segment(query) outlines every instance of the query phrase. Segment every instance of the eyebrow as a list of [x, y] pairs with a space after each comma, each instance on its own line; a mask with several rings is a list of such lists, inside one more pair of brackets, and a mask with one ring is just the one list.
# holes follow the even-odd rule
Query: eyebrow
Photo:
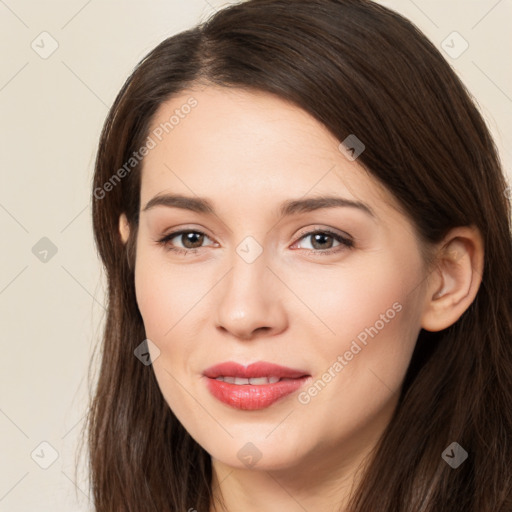
[[[319, 209], [343, 207], [350, 207], [358, 209], [373, 217], [376, 217], [372, 209], [365, 203], [344, 198], [337, 196], [330, 196], [325, 195], [305, 199], [287, 200], [280, 205], [279, 212], [281, 218], [296, 214], [314, 211]], [[211, 201], [205, 198], [197, 197], [192, 197], [176, 194], [164, 194], [153, 197], [141, 211], [145, 212], [159, 206], [183, 209], [205, 214], [216, 215], [215, 210]]]

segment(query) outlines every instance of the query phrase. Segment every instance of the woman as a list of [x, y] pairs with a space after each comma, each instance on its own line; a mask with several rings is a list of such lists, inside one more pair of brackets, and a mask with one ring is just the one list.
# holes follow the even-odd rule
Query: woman
[[493, 140], [466, 90], [435, 47], [409, 22], [392, 11], [365, 0], [253, 0], [218, 11], [208, 22], [165, 40], [140, 63], [121, 90], [107, 118], [100, 141], [93, 185], [94, 236], [108, 277], [108, 309], [99, 379], [88, 422], [91, 480], [96, 511], [166, 511], [275, 510], [416, 512], [443, 511], [505, 512], [512, 510], [512, 343], [512, 241], [506, 185]]

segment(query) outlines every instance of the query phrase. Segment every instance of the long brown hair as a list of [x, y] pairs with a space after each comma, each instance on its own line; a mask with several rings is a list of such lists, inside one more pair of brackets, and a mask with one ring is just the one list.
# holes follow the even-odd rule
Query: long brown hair
[[[426, 244], [439, 242], [452, 227], [476, 225], [484, 237], [485, 260], [482, 282], [475, 300], [455, 324], [440, 332], [420, 331], [398, 406], [351, 501], [350, 512], [471, 512], [511, 512], [512, 506], [512, 254], [511, 214], [504, 177], [495, 146], [470, 95], [442, 55], [412, 23], [390, 10], [366, 0], [251, 0], [219, 11], [205, 23], [164, 40], [141, 61], [121, 89], [107, 117], [99, 143], [92, 194], [94, 236], [108, 279], [108, 308], [101, 349], [101, 366], [87, 421], [91, 484], [96, 512], [209, 511], [212, 498], [212, 470], [210, 455], [190, 437], [163, 399], [152, 369], [134, 357], [134, 350], [146, 337], [135, 297], [134, 270], [142, 161], [125, 165], [147, 141], [149, 126], [159, 106], [170, 97], [199, 83], [265, 91], [291, 102], [318, 119], [341, 141], [353, 133], [367, 146], [357, 161], [394, 195]], [[468, 459], [454, 470], [440, 456], [454, 440], [468, 452]], [[119, 236], [118, 224], [120, 213], [125, 213], [132, 228], [126, 247]]]

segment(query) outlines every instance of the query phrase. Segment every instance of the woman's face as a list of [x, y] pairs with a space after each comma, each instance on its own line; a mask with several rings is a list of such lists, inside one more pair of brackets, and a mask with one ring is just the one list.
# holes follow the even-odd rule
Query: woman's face
[[374, 444], [393, 413], [421, 325], [427, 274], [411, 222], [399, 212], [393, 199], [353, 158], [356, 153], [340, 151], [339, 142], [318, 122], [302, 110], [268, 94], [210, 87], [185, 92], [161, 106], [153, 122], [142, 174], [140, 223], [137, 238], [135, 278], [137, 301], [152, 348], [153, 369], [164, 398], [185, 429], [221, 464], [270, 470], [354, 461]]

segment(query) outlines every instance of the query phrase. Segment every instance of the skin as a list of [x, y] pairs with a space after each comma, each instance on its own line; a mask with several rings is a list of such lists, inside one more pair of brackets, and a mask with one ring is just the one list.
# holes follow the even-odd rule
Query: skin
[[[137, 300], [148, 338], [161, 350], [152, 365], [164, 398], [187, 430], [212, 457], [215, 497], [222, 495], [228, 511], [343, 511], [351, 488], [392, 416], [420, 328], [438, 331], [454, 323], [472, 302], [480, 285], [484, 249], [479, 231], [467, 226], [452, 230], [440, 244], [430, 248], [437, 256], [437, 266], [429, 270], [421, 256], [421, 245], [410, 222], [392, 196], [355, 161], [350, 161], [338, 148], [339, 142], [326, 128], [301, 109], [266, 93], [206, 86], [183, 92], [162, 105], [154, 118], [152, 129], [166, 121], [192, 95], [199, 104], [145, 156], [142, 175], [140, 224], [137, 232], [135, 278]], [[202, 371], [218, 362], [235, 361], [245, 365], [261, 360], [304, 370], [315, 383], [350, 348], [353, 340], [397, 303], [402, 307], [307, 404], [299, 402], [297, 392], [260, 411], [240, 411], [217, 401], [206, 388]], [[314, 197], [324, 193], [366, 203], [375, 215], [350, 207], [327, 208], [279, 219], [278, 208], [284, 200]], [[151, 198], [169, 192], [208, 198], [216, 208], [214, 216], [162, 205], [143, 211]], [[197, 253], [175, 254], [157, 242], [165, 235], [182, 228], [207, 234]], [[251, 264], [237, 254], [237, 246], [250, 235], [263, 251]], [[351, 249], [330, 237], [315, 246], [314, 237], [303, 234], [330, 229], [355, 240]], [[262, 458], [250, 468], [236, 454], [249, 442], [256, 446]], [[121, 238], [125, 243], [132, 231], [123, 214], [118, 221]], [[167, 243], [182, 248], [195, 246], [179, 235]], [[341, 249], [336, 254], [322, 255], [329, 247]]]

